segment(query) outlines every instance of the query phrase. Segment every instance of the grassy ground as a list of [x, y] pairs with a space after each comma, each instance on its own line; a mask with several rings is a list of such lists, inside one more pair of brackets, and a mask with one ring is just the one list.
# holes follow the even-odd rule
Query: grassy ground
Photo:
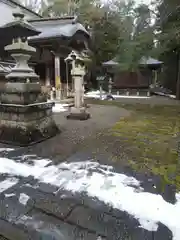
[[[180, 189], [180, 106], [153, 106], [141, 104], [130, 105], [124, 104], [123, 105], [119, 102], [111, 101], [112, 102], [100, 101], [102, 102], [96, 101], [94, 103], [102, 104], [115, 105], [119, 107], [123, 107], [127, 109], [132, 110], [132, 115], [129, 117], [120, 120], [109, 132], [110, 135], [120, 138], [124, 142], [128, 145], [132, 152], [134, 157], [131, 156], [127, 162], [135, 169], [139, 171], [140, 170], [147, 170], [153, 173], [161, 176], [165, 184], [175, 184], [178, 189]], [[179, 155], [178, 152], [178, 147], [179, 149]]]

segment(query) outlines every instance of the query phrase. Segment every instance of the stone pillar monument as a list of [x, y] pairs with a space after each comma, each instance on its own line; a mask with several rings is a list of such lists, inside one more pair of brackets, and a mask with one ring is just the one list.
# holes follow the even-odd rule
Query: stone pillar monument
[[83, 61], [83, 59], [74, 51], [72, 51], [65, 60], [66, 61], [70, 61], [72, 65], [72, 68], [71, 73], [74, 83], [74, 106], [70, 108], [70, 114], [66, 117], [69, 119], [86, 120], [90, 118], [90, 114], [86, 111], [86, 107], [84, 105], [84, 83], [85, 67]]
[[9, 52], [16, 62], [15, 66], [7, 76], [7, 82], [1, 91], [0, 102], [0, 142], [6, 143], [14, 145], [24, 146], [38, 142], [39, 142], [55, 135], [59, 131], [52, 117], [52, 111], [53, 103], [48, 103], [45, 98], [41, 93], [41, 87], [38, 81], [38, 75], [29, 67], [27, 62], [36, 49], [28, 45], [27, 37], [39, 34], [37, 30], [24, 20], [24, 15], [18, 12], [13, 14], [14, 18], [15, 18], [13, 22], [7, 24], [0, 28], [0, 35], [8, 42], [12, 41], [12, 44], [5, 47], [5, 50]]

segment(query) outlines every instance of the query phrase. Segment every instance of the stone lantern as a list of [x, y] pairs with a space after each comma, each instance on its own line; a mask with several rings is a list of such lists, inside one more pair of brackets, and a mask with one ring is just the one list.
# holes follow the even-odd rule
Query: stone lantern
[[112, 90], [113, 82], [111, 77], [109, 77], [108, 84], [108, 93], [111, 94], [112, 92]]
[[2, 90], [1, 88], [0, 105], [0, 142], [2, 142], [10, 144], [23, 146], [39, 142], [55, 135], [59, 131], [52, 117], [52, 108], [54, 103], [49, 103], [46, 101], [46, 97], [41, 94], [41, 86], [39, 83], [39, 76], [35, 73], [33, 69], [29, 67], [27, 62], [33, 53], [35, 53], [36, 49], [28, 45], [27, 38], [31, 36], [41, 33], [24, 20], [24, 14], [17, 12], [13, 14], [14, 18], [13, 22], [7, 24], [0, 28], [0, 36], [3, 36], [4, 41], [11, 42], [13, 43], [5, 47], [5, 50], [9, 52], [16, 62], [16, 65], [6, 77], [7, 82]]
[[97, 80], [99, 86], [100, 96], [100, 100], [104, 99], [103, 98], [103, 83], [104, 85], [105, 76], [101, 75], [103, 76], [99, 75], [101, 76], [97, 76], [96, 80]]
[[85, 71], [85, 67], [83, 59], [77, 52], [73, 51], [72, 51], [65, 60], [71, 62], [72, 66], [71, 74], [74, 82], [74, 106], [70, 108], [70, 114], [66, 117], [69, 119], [87, 120], [88, 119], [90, 118], [90, 114], [86, 111], [86, 108], [84, 104], [84, 76], [86, 72]]

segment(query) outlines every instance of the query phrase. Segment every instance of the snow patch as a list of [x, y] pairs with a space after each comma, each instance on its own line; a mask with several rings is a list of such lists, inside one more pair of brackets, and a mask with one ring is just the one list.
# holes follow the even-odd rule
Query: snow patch
[[19, 198], [19, 202], [23, 205], [26, 205], [30, 197], [27, 195], [23, 193], [21, 193]]
[[33, 164], [41, 168], [42, 167], [46, 167], [50, 162], [51, 164], [51, 160], [47, 159], [42, 159], [38, 160], [33, 160]]
[[0, 148], [0, 152], [7, 152], [14, 151], [14, 149], [12, 148]]
[[[5, 180], [0, 182], [0, 193], [1, 193], [13, 186], [18, 183], [18, 179], [16, 178], [7, 178], [9, 179], [5, 179]], [[1, 165], [1, 161], [0, 163]]]
[[152, 97], [144, 96], [138, 96], [134, 95], [130, 96], [124, 95], [112, 95], [114, 99], [115, 98], [116, 99], [121, 98], [134, 99], [148, 99]]
[[8, 198], [15, 196], [15, 194], [13, 193], [9, 194], [5, 194], [5, 197]]
[[[87, 95], [100, 95], [100, 90], [93, 90], [95, 91], [90, 91], [85, 94]], [[107, 92], [103, 91], [102, 90], [102, 94], [105, 94]]]
[[[94, 91], [87, 92], [86, 94], [83, 95], [87, 98], [91, 98], [100, 99], [100, 91], [98, 90]], [[102, 99], [103, 101], [106, 97], [106, 92], [104, 91], [102, 91], [102, 97], [101, 95]]]
[[70, 105], [66, 104], [55, 103], [55, 104], [52, 109], [53, 112], [56, 113], [68, 111], [68, 106]]
[[[132, 99], [147, 99], [152, 98], [147, 96], [143, 96], [131, 95], [132, 96], [126, 95], [114, 95], [113, 93], [112, 97], [115, 99], [121, 98]], [[100, 91], [98, 90], [96, 91], [87, 92], [85, 95], [85, 97], [90, 98], [100, 99]], [[102, 100], [105, 100], [108, 94], [107, 93], [103, 91], [102, 94]]]
[[176, 99], [176, 96], [174, 95], [169, 95], [170, 98], [175, 99]]
[[[169, 228], [173, 234], [173, 240], [180, 240], [180, 224], [179, 220], [180, 210], [180, 194], [176, 194], [177, 203], [173, 204], [166, 202], [161, 195], [158, 195], [147, 192], [141, 187], [141, 183], [135, 178], [131, 177], [115, 172], [111, 166], [103, 165], [93, 161], [75, 162], [70, 163], [66, 162], [60, 164], [56, 166], [51, 164], [50, 160], [34, 160], [34, 165], [29, 165], [26, 163], [15, 162], [14, 160], [6, 158], [0, 158], [0, 172], [8, 174], [27, 177], [27, 176], [31, 175], [41, 182], [48, 183], [63, 189], [75, 192], [86, 192], [89, 196], [98, 198], [98, 199], [115, 208], [128, 213], [138, 220], [141, 227], [150, 231], [156, 231], [158, 227], [158, 223], [160, 222]], [[22, 194], [20, 199], [25, 205], [29, 198], [29, 197]]]

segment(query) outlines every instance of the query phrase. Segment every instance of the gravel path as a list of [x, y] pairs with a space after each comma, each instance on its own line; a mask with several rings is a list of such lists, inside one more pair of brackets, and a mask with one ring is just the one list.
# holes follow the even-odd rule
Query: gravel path
[[123, 117], [129, 116], [130, 112], [124, 109], [113, 106], [90, 105], [88, 110], [91, 114], [91, 118], [86, 121], [70, 120], [66, 120], [67, 112], [59, 113], [53, 115], [58, 126], [61, 131], [61, 133], [52, 138], [38, 144], [20, 149], [20, 154], [36, 154], [42, 157], [50, 158], [55, 161], [63, 161], [69, 156], [74, 153], [82, 147], [87, 142], [91, 143], [93, 138], [98, 134], [104, 133], [118, 121]]

